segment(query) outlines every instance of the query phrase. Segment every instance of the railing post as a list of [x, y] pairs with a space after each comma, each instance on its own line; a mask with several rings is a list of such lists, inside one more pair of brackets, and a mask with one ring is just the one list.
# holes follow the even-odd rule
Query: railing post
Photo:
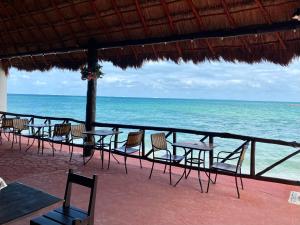
[[251, 148], [250, 163], [250, 174], [253, 178], [255, 175], [255, 157], [256, 143], [255, 141], [251, 141]]
[[[173, 132], [173, 143], [176, 143], [177, 139], [177, 137], [176, 132]], [[173, 155], [176, 155], [176, 146], [173, 146]]]
[[145, 155], [145, 130], [143, 130], [142, 144], [142, 157], [146, 156]]
[[[209, 168], [213, 163], [213, 158], [214, 154], [213, 147], [211, 151], [209, 151]], [[214, 142], [214, 140], [213, 136], [209, 136], [209, 145], [212, 146], [213, 146]]]
[[[118, 142], [117, 144], [118, 140], [118, 134], [115, 134], [114, 141], [114, 149], [117, 149], [118, 147]], [[115, 127], [115, 131], [118, 132], [119, 130], [118, 126], [116, 129]]]

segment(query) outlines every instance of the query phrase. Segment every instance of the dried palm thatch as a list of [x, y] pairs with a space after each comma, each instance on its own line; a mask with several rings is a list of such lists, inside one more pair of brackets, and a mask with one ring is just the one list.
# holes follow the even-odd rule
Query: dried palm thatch
[[[89, 39], [94, 38], [98, 44], [98, 58], [102, 61], [110, 61], [115, 65], [122, 68], [133, 67], [140, 67], [144, 61], [165, 59], [177, 62], [181, 60], [197, 63], [207, 60], [215, 60], [238, 61], [252, 63], [263, 61], [269, 61], [286, 66], [295, 56], [300, 56], [300, 31], [296, 29], [284, 29], [274, 32], [260, 32], [239, 36], [232, 35], [223, 38], [219, 36], [186, 40], [180, 37], [191, 34], [224, 31], [231, 31], [251, 27], [261, 27], [290, 21], [295, 10], [300, 7], [300, 0], [42, 0], [2, 0], [0, 4], [0, 43], [1, 47], [0, 58], [3, 67], [7, 70], [12, 67], [29, 71], [37, 69], [42, 71], [55, 67], [76, 70], [86, 63], [87, 59], [86, 51]], [[151, 44], [151, 40], [165, 40], [174, 40], [167, 43], [156, 41]]]

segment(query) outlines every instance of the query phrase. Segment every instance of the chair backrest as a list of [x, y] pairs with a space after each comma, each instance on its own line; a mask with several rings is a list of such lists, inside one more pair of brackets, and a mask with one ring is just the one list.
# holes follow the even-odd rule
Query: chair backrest
[[85, 131], [85, 124], [80, 124], [76, 125], [72, 125], [71, 128], [71, 135], [72, 137], [83, 138], [86, 136], [82, 134], [84, 133], [83, 132]]
[[1, 128], [13, 128], [13, 118], [2, 118], [1, 124]]
[[64, 207], [69, 207], [70, 205], [71, 196], [72, 188], [72, 184], [77, 184], [86, 187], [90, 189], [90, 195], [89, 200], [88, 209], [87, 213], [90, 218], [89, 219], [89, 224], [93, 225], [94, 223], [94, 217], [95, 205], [97, 188], [97, 184], [98, 176], [93, 174], [93, 178], [91, 178], [83, 176], [73, 173], [73, 169], [70, 169], [68, 175], [66, 187], [64, 200], [65, 200], [63, 204]]
[[70, 132], [71, 128], [71, 124], [69, 123], [65, 123], [63, 124], [56, 124], [54, 125], [53, 136], [68, 136]]
[[156, 134], [151, 134], [151, 139], [152, 147], [153, 151], [166, 150], [167, 148], [167, 142], [166, 138], [165, 133], [154, 133]]
[[127, 149], [128, 148], [136, 147], [141, 145], [144, 132], [145, 131], [141, 130], [139, 131], [134, 132], [130, 132], [129, 131], [128, 136], [125, 146], [126, 145]]
[[240, 149], [240, 154], [237, 165], [239, 166], [237, 167], [241, 167], [245, 157], [245, 154], [247, 150], [249, 145], [249, 141], [247, 141], [243, 143], [240, 147], [241, 151]]
[[13, 119], [13, 128], [19, 131], [26, 130], [28, 130], [28, 126], [27, 126], [29, 123], [29, 119]]

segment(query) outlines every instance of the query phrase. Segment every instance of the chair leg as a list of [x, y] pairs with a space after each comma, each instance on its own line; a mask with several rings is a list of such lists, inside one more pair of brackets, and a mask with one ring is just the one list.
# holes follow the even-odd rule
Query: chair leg
[[[71, 151], [69, 162], [71, 162], [73, 153], [73, 150], [74, 146], [72, 144]], [[70, 147], [69, 146], [69, 148], [70, 148]], [[69, 149], [69, 151], [70, 151], [70, 150]]]
[[14, 140], [15, 134], [13, 134], [13, 138], [11, 146], [11, 149], [13, 149], [14, 144]]
[[60, 151], [62, 151], [62, 142], [60, 146]]
[[218, 173], [218, 171], [216, 171], [215, 178], [213, 184], [216, 184]]
[[19, 151], [21, 151], [21, 133], [19, 136]]
[[54, 143], [52, 143], [52, 150], [53, 154], [52, 154], [54, 158], [54, 154], [55, 148], [54, 147]]
[[241, 167], [240, 170], [240, 179], [242, 190], [244, 189], [242, 178], [241, 173]]
[[208, 193], [209, 189], [209, 187], [211, 179], [211, 171], [209, 170], [208, 182], [207, 187], [206, 193]]
[[139, 150], [139, 158], [140, 164], [140, 168], [143, 168], [142, 165], [141, 157], [140, 152]]
[[238, 185], [237, 176], [235, 175], [236, 191], [237, 189], [238, 198], [240, 198], [240, 195]]
[[124, 159], [125, 165], [125, 169], [126, 175], [128, 173], [127, 168], [127, 156], [125, 154]]
[[151, 178], [154, 166], [154, 162], [153, 160], [151, 171], [149, 177], [150, 180]]
[[199, 184], [201, 189], [201, 193], [203, 193], [203, 189], [201, 180], [200, 171], [200, 161], [199, 159], [198, 168], [198, 176]]
[[108, 163], [107, 169], [111, 168], [110, 167], [111, 155], [111, 151], [109, 150]]
[[171, 169], [171, 165], [170, 163], [169, 169], [169, 173], [170, 181], [170, 185], [172, 185], [172, 176], [171, 178], [172, 174]]
[[166, 171], [167, 164], [166, 163], [164, 169], [163, 173], [167, 172]]

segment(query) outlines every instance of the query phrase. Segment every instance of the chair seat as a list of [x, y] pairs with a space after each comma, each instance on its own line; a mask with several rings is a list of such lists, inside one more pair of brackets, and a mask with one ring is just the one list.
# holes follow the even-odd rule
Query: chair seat
[[213, 163], [211, 167], [211, 169], [220, 170], [224, 171], [231, 172], [235, 173], [237, 169], [236, 165], [234, 165], [226, 163], [216, 162], [218, 163]]
[[62, 136], [54, 136], [52, 137], [46, 137], [47, 140], [61, 142], [67, 140], [67, 138]]
[[[177, 162], [179, 162], [185, 158], [184, 156], [176, 155], [171, 155], [171, 161], [179, 163]], [[163, 155], [158, 157], [154, 157], [154, 159], [164, 160], [166, 161], [170, 161], [170, 156], [169, 154], [165, 154]]]
[[81, 210], [74, 207], [60, 207], [40, 217], [31, 220], [31, 225], [59, 225], [57, 224], [64, 225], [72, 225], [72, 222], [76, 219], [80, 219], [81, 221], [87, 219], [88, 217], [87, 213]]
[[[120, 147], [115, 149], [112, 149], [113, 152], [118, 152], [122, 153], [126, 154], [124, 153], [128, 154], [131, 154], [139, 151], [139, 149], [133, 148], [125, 148], [125, 146]], [[125, 151], [126, 149], [126, 153]]]

